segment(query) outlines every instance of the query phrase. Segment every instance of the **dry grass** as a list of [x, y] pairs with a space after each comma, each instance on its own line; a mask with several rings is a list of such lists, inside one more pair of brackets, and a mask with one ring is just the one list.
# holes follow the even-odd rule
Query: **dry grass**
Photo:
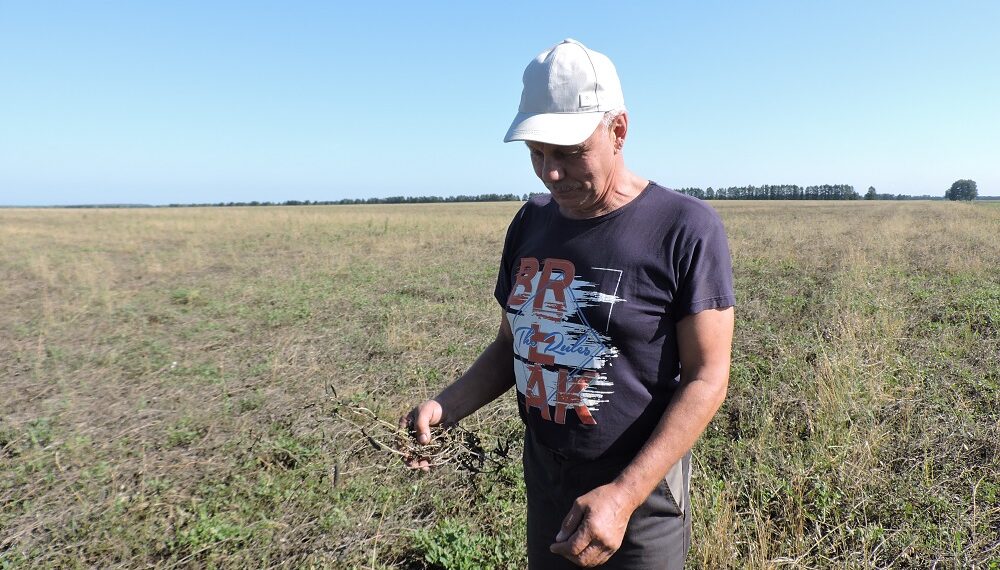
[[[455, 460], [426, 476], [405, 472], [364, 422], [393, 421], [401, 411], [456, 377], [491, 339], [500, 314], [491, 293], [504, 230], [517, 203], [461, 205], [135, 210], [0, 210], [0, 382], [0, 567], [205, 567], [522, 567], [523, 507], [517, 446], [485, 473], [471, 473]], [[696, 450], [694, 567], [1000, 567], [1000, 208], [936, 203], [716, 203], [730, 233], [737, 283], [739, 318], [730, 397]], [[463, 423], [489, 451], [516, 440], [521, 429], [509, 396]], [[347, 420], [343, 410], [370, 410], [373, 417]]]

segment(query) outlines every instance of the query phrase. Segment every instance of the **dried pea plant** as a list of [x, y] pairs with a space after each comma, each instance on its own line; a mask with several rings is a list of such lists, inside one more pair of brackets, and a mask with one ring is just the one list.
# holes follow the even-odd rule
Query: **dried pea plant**
[[374, 411], [359, 404], [335, 400], [332, 412], [334, 416], [356, 428], [377, 452], [398, 456], [402, 464], [418, 461], [426, 461], [431, 468], [452, 464], [459, 470], [473, 475], [498, 473], [510, 462], [511, 439], [498, 437], [496, 444], [490, 448], [485, 447], [479, 434], [458, 425], [431, 427], [431, 441], [423, 446], [416, 442], [412, 430], [402, 428], [379, 417]]

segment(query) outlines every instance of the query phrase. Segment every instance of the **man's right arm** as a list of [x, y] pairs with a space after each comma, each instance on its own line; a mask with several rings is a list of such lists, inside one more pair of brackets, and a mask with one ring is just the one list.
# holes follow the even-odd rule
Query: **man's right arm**
[[[425, 444], [430, 442], [430, 427], [439, 424], [454, 424], [505, 393], [514, 384], [513, 363], [513, 337], [509, 323], [504, 312], [496, 338], [483, 352], [464, 374], [435, 397], [422, 403], [400, 419], [400, 428], [411, 428], [418, 443]], [[409, 467], [427, 469], [426, 459], [409, 462]]]

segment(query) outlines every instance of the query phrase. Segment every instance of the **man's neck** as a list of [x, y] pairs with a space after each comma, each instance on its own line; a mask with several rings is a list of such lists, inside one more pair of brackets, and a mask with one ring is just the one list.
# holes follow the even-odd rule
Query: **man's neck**
[[612, 194], [611, 207], [606, 213], [613, 211], [626, 205], [636, 198], [649, 185], [649, 180], [638, 176], [628, 170], [624, 170], [622, 178]]
[[585, 219], [598, 217], [612, 212], [626, 205], [640, 195], [649, 184], [649, 180], [640, 177], [625, 168], [615, 178], [612, 185], [612, 189], [605, 193], [606, 198], [600, 202], [596, 203], [585, 209], [567, 209], [560, 206], [560, 213], [570, 219]]

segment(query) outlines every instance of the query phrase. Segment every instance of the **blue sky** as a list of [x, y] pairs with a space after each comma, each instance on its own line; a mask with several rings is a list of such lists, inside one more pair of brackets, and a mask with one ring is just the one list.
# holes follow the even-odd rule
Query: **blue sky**
[[981, 195], [1000, 195], [1000, 2], [763, 2], [511, 2], [169, 2], [0, 0], [0, 204], [148, 203], [336, 199], [351, 197], [533, 192], [543, 189], [533, 175], [523, 145], [500, 142], [517, 108], [522, 68], [540, 51], [570, 36], [609, 56], [618, 66], [632, 122], [624, 156], [633, 171], [671, 187], [846, 183], [863, 193], [872, 184], [879, 192], [941, 195], [956, 178], [976, 179]]

